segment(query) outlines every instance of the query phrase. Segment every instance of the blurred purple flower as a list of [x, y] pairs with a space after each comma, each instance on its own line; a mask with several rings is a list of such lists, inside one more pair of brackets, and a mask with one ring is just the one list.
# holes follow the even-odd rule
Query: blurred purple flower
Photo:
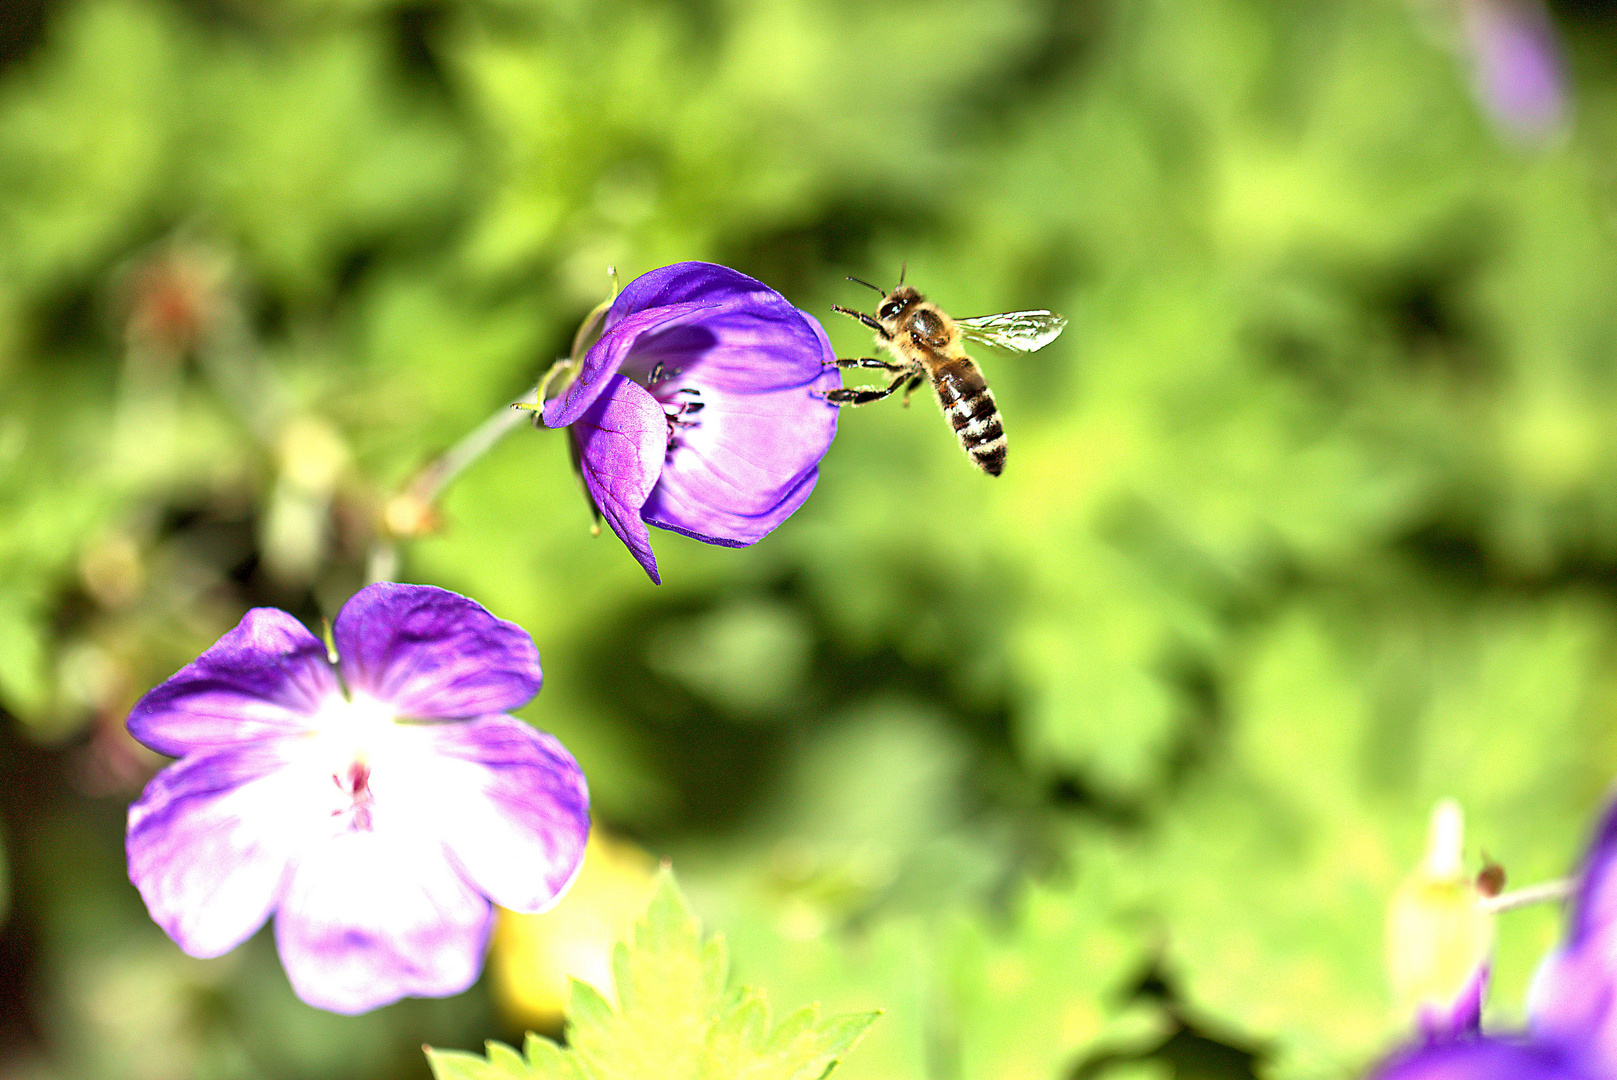
[[128, 872], [155, 920], [188, 955], [213, 958], [238, 946], [274, 914], [276, 945], [294, 991], [309, 1005], [352, 1015], [410, 996], [446, 996], [469, 988], [481, 969], [494, 903], [524, 913], [546, 909], [568, 888], [579, 866], [589, 825], [585, 777], [559, 742], [504, 713], [529, 701], [542, 684], [537, 652], [527, 633], [463, 597], [434, 587], [385, 583], [367, 586], [345, 604], [334, 623], [335, 665], [322, 642], [287, 612], [256, 608], [201, 656], [145, 695], [128, 716], [128, 729], [145, 746], [180, 759], [156, 775], [128, 812]]
[[1525, 1032], [1487, 1036], [1468, 1026], [1395, 1053], [1374, 1072], [1375, 1080], [1608, 1080], [1617, 1075], [1617, 803], [1606, 810], [1573, 893], [1567, 939], [1540, 965], [1528, 997], [1529, 1029]]
[[817, 479], [817, 467], [834, 437], [838, 411], [822, 394], [841, 384], [828, 340], [820, 324], [758, 281], [723, 266], [690, 261], [654, 270], [631, 283], [605, 313], [602, 336], [585, 357], [572, 384], [542, 408], [547, 427], [571, 427], [585, 485], [598, 510], [655, 582], [659, 580], [647, 524], [672, 530], [705, 542], [729, 546], [752, 545], [779, 525], [805, 501]]
[[1425, 1041], [1429, 1043], [1452, 1041], [1480, 1034], [1483, 1001], [1491, 974], [1491, 965], [1485, 961], [1472, 974], [1455, 998], [1443, 1008], [1426, 1004], [1417, 1011], [1416, 1024]]
[[1536, 0], [1463, 0], [1461, 14], [1462, 29], [1473, 68], [1475, 93], [1487, 112], [1504, 131], [1527, 142], [1543, 139], [1561, 126], [1566, 110], [1565, 86], [1557, 34], [1548, 14]]

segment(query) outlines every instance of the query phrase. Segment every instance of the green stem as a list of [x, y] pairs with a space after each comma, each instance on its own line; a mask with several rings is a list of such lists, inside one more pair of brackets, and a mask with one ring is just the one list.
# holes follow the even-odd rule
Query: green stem
[[1557, 879], [1521, 888], [1479, 901], [1479, 906], [1485, 911], [1496, 913], [1540, 903], [1564, 900], [1576, 890], [1576, 882], [1571, 879]]
[[421, 468], [384, 507], [382, 528], [367, 557], [366, 579], [371, 582], [393, 579], [401, 562], [395, 539], [418, 535], [430, 529], [437, 501], [449, 484], [514, 428], [530, 421], [530, 413], [519, 409], [540, 391], [537, 384], [533, 389], [494, 413], [460, 440]]

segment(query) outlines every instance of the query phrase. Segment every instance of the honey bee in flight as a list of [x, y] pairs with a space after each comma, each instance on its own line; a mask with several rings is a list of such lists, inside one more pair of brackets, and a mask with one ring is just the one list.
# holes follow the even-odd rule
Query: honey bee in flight
[[996, 477], [1002, 473], [1006, 452], [1006, 439], [997, 406], [977, 363], [964, 351], [963, 338], [1021, 352], [1037, 351], [1058, 337], [1068, 320], [1047, 310], [1019, 311], [954, 320], [912, 286], [904, 285], [902, 272], [899, 285], [890, 293], [857, 278], [848, 278], [883, 295], [875, 316], [837, 305], [832, 309], [862, 322], [876, 333], [876, 342], [892, 355], [893, 361], [872, 357], [835, 359], [837, 368], [880, 368], [895, 376], [886, 387], [843, 388], [826, 392], [826, 399], [840, 405], [858, 406], [885, 399], [904, 386], [904, 404], [924, 380], [930, 379], [940, 405], [968, 456], [981, 470]]

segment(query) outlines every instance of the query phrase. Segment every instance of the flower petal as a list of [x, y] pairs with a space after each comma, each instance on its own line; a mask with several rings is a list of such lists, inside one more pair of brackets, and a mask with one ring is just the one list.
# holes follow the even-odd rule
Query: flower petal
[[461, 878], [434, 837], [406, 830], [379, 828], [374, 831], [347, 831], [309, 849], [295, 869], [275, 921], [275, 935], [282, 963], [297, 996], [312, 1006], [347, 1015], [365, 1012], [408, 996], [446, 996], [465, 991], [479, 975], [492, 918], [492, 906]]
[[734, 455], [721, 455], [718, 459], [687, 456], [678, 461], [686, 468], [665, 471], [666, 483], [660, 484], [642, 511], [647, 523], [713, 544], [735, 547], [752, 545], [775, 529], [802, 505], [817, 483], [817, 467], [796, 479], [795, 485], [777, 493], [778, 500], [753, 514], [739, 513], [715, 502], [727, 495], [744, 496], [751, 493], [720, 466], [738, 460]]
[[666, 308], [693, 302], [726, 306], [749, 305], [772, 298], [786, 303], [777, 292], [756, 279], [723, 265], [696, 261], [687, 261], [655, 269], [637, 278], [617, 297], [604, 319], [604, 325], [610, 327], [634, 312], [657, 308]]
[[[701, 318], [718, 305], [710, 301], [692, 301], [643, 310], [614, 320], [613, 311], [608, 314], [602, 336], [587, 354], [576, 377], [561, 394], [545, 403], [542, 415], [546, 426], [556, 428], [568, 426], [576, 422], [598, 399], [642, 337]], [[630, 293], [626, 290], [619, 300]]]
[[126, 846], [130, 879], [144, 899], [152, 918], [187, 954], [200, 957], [220, 956], [251, 936], [274, 909], [289, 862], [302, 841], [299, 809], [305, 804], [275, 745], [263, 743], [190, 756], [160, 771], [129, 810]]
[[1455, 997], [1444, 1005], [1428, 1003], [1419, 1007], [1416, 1019], [1417, 1025], [1425, 1040], [1432, 1043], [1463, 1040], [1480, 1034], [1483, 1005], [1491, 975], [1491, 962], [1485, 959], [1475, 969]]
[[351, 688], [365, 691], [408, 717], [456, 719], [506, 711], [527, 703], [538, 692], [542, 678], [537, 650], [528, 634], [519, 625], [498, 619], [472, 600], [440, 588], [384, 582], [365, 587], [343, 606], [332, 627], [341, 669]]
[[1546, 958], [1534, 978], [1529, 995], [1528, 1009], [1534, 1035], [1576, 1049], [1598, 1075], [1617, 1075], [1617, 803], [1607, 810], [1589, 850], [1572, 904], [1568, 934], [1563, 946]]
[[[582, 770], [556, 739], [510, 716], [498, 715], [458, 724], [436, 725], [424, 732], [433, 740], [437, 765], [434, 780], [435, 825], [456, 862], [474, 886], [502, 907], [529, 913], [547, 909], [566, 891], [581, 864], [589, 827], [588, 794]], [[377, 800], [387, 798], [387, 791], [378, 786]]]
[[640, 511], [664, 467], [669, 422], [661, 406], [646, 389], [619, 375], [613, 375], [606, 391], [572, 428], [579, 445], [580, 468], [588, 493], [615, 534], [623, 541], [654, 582], [660, 583], [647, 529]]
[[302, 730], [324, 701], [341, 691], [327, 659], [325, 647], [308, 629], [286, 612], [270, 608], [256, 608], [193, 662], [147, 693], [133, 708], [126, 723], [135, 739], [161, 753], [177, 757], [202, 749], [243, 743]]
[[755, 311], [746, 329], [720, 330], [723, 343], [694, 358], [662, 358], [670, 366], [683, 366], [702, 385], [706, 404], [699, 423], [680, 431], [657, 487], [641, 511], [648, 522], [711, 542], [738, 546], [754, 543], [779, 525], [801, 505], [815, 486], [818, 464], [834, 438], [839, 410], [822, 396], [841, 384], [837, 369], [824, 363], [835, 356], [821, 326], [783, 302], [774, 310]]
[[1372, 1080], [1586, 1080], [1555, 1049], [1531, 1043], [1491, 1038], [1475, 1038], [1461, 1041], [1426, 1045], [1401, 1052], [1383, 1064], [1371, 1074]]

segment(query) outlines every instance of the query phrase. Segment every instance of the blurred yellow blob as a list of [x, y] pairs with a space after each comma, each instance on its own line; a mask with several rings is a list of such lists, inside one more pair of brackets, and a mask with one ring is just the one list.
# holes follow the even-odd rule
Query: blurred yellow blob
[[1480, 968], [1489, 963], [1493, 944], [1494, 916], [1481, 905], [1482, 893], [1463, 868], [1463, 819], [1459, 805], [1446, 799], [1434, 808], [1424, 858], [1394, 893], [1388, 907], [1387, 940], [1389, 968], [1398, 1010], [1404, 1017], [1442, 1016], [1451, 1012], [1460, 997], [1470, 988]]
[[489, 965], [496, 1001], [508, 1020], [530, 1029], [558, 1030], [569, 999], [571, 979], [587, 983], [615, 1004], [611, 959], [614, 944], [626, 937], [635, 919], [643, 914], [651, 893], [656, 862], [649, 854], [628, 841], [611, 836], [596, 823], [589, 836], [581, 869], [570, 891], [551, 910], [532, 916], [499, 909]]

